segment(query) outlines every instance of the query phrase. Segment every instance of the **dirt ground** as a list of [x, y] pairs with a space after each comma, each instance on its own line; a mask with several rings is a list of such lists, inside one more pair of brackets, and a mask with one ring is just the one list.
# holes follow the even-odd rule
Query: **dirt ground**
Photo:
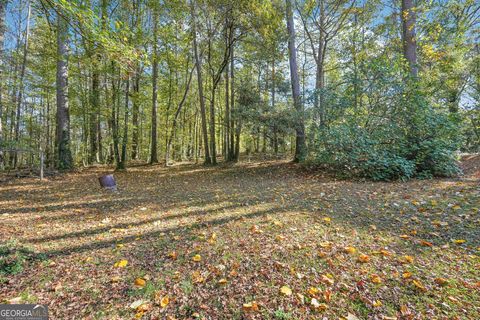
[[376, 183], [337, 180], [318, 176], [286, 161], [244, 163], [214, 167], [186, 164], [165, 168], [161, 166], [138, 166], [116, 174], [118, 193], [100, 189], [97, 178], [109, 169], [98, 167], [41, 181], [33, 178], [15, 179], [0, 184], [0, 267], [0, 302], [27, 302], [47, 304], [51, 319], [439, 319], [480, 319], [480, 177], [478, 159], [464, 159], [466, 176], [456, 179], [414, 180], [407, 182]]

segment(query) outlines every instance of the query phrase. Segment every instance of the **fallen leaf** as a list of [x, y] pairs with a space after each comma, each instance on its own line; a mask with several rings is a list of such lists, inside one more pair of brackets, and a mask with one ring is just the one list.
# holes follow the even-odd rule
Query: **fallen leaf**
[[258, 304], [254, 301], [248, 303], [244, 303], [242, 307], [244, 311], [248, 312], [253, 311], [258, 311], [259, 309]]
[[161, 300], [160, 302], [160, 306], [163, 308], [165, 308], [169, 303], [169, 298], [168, 296], [164, 296]]
[[372, 282], [373, 283], [378, 284], [382, 283], [382, 279], [376, 274], [372, 274], [370, 277], [370, 279]]
[[287, 286], [282, 286], [280, 290], [280, 292], [282, 295], [289, 296], [292, 294], [292, 290]]
[[128, 262], [127, 260], [121, 260], [117, 262], [114, 265], [114, 267], [121, 268], [123, 268], [127, 266]]
[[424, 285], [419, 281], [421, 280], [413, 280], [412, 282], [415, 286], [417, 288], [421, 290], [422, 291], [427, 291], [427, 290]]
[[369, 262], [370, 261], [370, 257], [369, 256], [365, 254], [361, 254], [358, 258], [357, 261], [363, 263]]
[[200, 255], [199, 254], [195, 254], [197, 255], [193, 256], [192, 260], [195, 262], [200, 262], [202, 259]]
[[448, 280], [444, 278], [438, 277], [440, 278], [436, 278], [435, 277], [434, 282], [437, 284], [441, 286], [443, 286], [447, 284], [448, 284]]
[[140, 278], [136, 278], [134, 282], [135, 286], [142, 287], [144, 287], [146, 285], [146, 281], [144, 279]]
[[344, 252], [349, 254], [353, 254], [357, 251], [356, 250], [355, 248], [351, 246], [348, 246], [344, 248]]

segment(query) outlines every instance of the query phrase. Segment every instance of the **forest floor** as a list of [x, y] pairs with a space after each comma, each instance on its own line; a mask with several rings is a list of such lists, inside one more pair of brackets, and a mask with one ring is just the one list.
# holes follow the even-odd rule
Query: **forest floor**
[[32, 178], [18, 179], [0, 184], [0, 302], [28, 302], [48, 305], [51, 319], [133, 319], [373, 319], [480, 319], [480, 194], [478, 156], [465, 161], [466, 175], [458, 179], [413, 180], [406, 182], [379, 183], [337, 180], [310, 172], [285, 161], [242, 163], [232, 166], [205, 167], [198, 165], [184, 164], [166, 168], [160, 166], [138, 166], [115, 175], [119, 189], [117, 193], [99, 189], [97, 177], [108, 169], [98, 167], [41, 181]]

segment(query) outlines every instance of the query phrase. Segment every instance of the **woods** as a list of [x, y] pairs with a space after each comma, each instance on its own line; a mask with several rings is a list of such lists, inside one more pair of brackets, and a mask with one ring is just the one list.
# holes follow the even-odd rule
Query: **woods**
[[2, 44], [1, 130], [2, 162], [3, 168], [34, 167], [39, 161], [38, 156], [26, 156], [12, 150], [46, 150], [48, 166], [65, 169], [95, 164], [114, 164], [117, 169], [127, 169], [129, 161], [147, 162], [197, 161], [215, 165], [219, 161], [238, 161], [240, 154], [272, 154], [324, 167], [342, 174], [377, 179], [388, 179], [457, 174], [455, 153], [477, 151], [479, 147], [478, 110], [478, 4], [473, 1], [426, 3], [405, 0], [388, 4], [366, 1], [243, 1], [227, 2], [203, 1], [173, 2], [104, 0], [100, 1], [14, 0], [2, 2]]

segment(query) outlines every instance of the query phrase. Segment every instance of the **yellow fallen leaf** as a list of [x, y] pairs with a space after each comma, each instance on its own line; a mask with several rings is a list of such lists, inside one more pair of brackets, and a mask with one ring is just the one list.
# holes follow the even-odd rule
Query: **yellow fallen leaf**
[[358, 260], [356, 261], [363, 263], [369, 262], [370, 261], [370, 257], [369, 256], [365, 254], [361, 254], [358, 258]]
[[328, 224], [329, 223], [331, 222], [331, 218], [329, 217], [325, 217], [324, 216], [323, 221]]
[[205, 281], [205, 279], [201, 274], [199, 271], [194, 271], [192, 274], [192, 281], [195, 283], [201, 283]]
[[282, 286], [280, 290], [280, 292], [282, 295], [289, 296], [292, 294], [292, 290], [287, 286]]
[[177, 258], [177, 253], [175, 251], [171, 251], [173, 252], [168, 253], [168, 257], [173, 260], [176, 260]]
[[375, 300], [377, 301], [374, 301], [372, 305], [374, 306], [372, 307], [380, 307], [384, 304], [379, 300]]
[[462, 239], [455, 239], [452, 241], [456, 244], [462, 244], [466, 242], [466, 240]]
[[144, 279], [140, 278], [136, 278], [134, 282], [135, 285], [139, 287], [142, 287], [146, 285], [146, 281]]
[[169, 303], [169, 298], [168, 296], [164, 296], [161, 300], [160, 302], [160, 306], [163, 308], [165, 308]]
[[373, 283], [378, 284], [382, 283], [382, 279], [376, 274], [372, 274], [370, 277], [370, 278], [372, 282]]
[[412, 256], [406, 255], [402, 257], [401, 260], [402, 263], [413, 263], [414, 259]]
[[202, 259], [200, 255], [199, 254], [195, 254], [197, 255], [193, 256], [192, 260], [195, 262], [200, 262]]
[[412, 274], [411, 272], [405, 271], [407, 272], [403, 272], [402, 277], [405, 279], [411, 278]]
[[280, 242], [286, 239], [285, 236], [279, 235], [277, 235], [275, 239], [276, 241]]
[[348, 253], [349, 254], [353, 254], [357, 251], [356, 250], [355, 248], [351, 246], [348, 246], [344, 248], [344, 252]]
[[421, 280], [414, 280], [412, 281], [415, 286], [416, 287], [422, 291], [427, 291], [427, 290], [424, 285], [419, 281]]
[[319, 289], [315, 287], [310, 287], [307, 292], [308, 292], [309, 295], [313, 297], [317, 296], [319, 292]]
[[454, 210], [458, 210], [462, 208], [458, 205], [455, 205], [451, 208]]
[[212, 244], [216, 242], [217, 237], [216, 233], [212, 233], [208, 241], [211, 245]]
[[123, 268], [127, 266], [128, 262], [127, 260], [121, 260], [117, 262], [114, 265], [114, 267], [121, 268]]

